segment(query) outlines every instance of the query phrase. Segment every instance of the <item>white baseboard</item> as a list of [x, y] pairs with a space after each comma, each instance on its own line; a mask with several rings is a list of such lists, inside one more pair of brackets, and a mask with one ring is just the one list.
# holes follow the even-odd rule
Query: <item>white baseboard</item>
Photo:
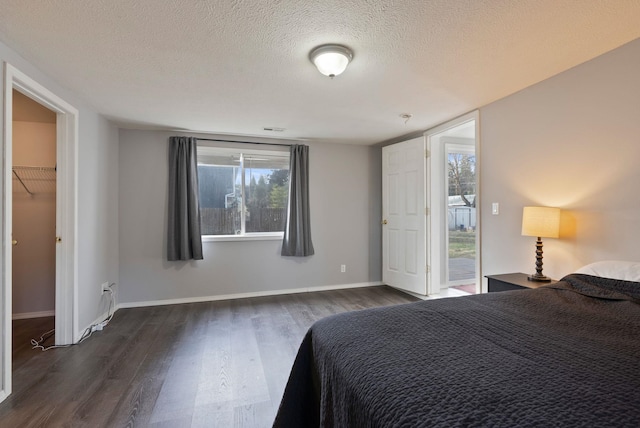
[[367, 282], [365, 283], [343, 284], [280, 290], [276, 290], [220, 295], [172, 299], [135, 302], [124, 302], [117, 305], [117, 309], [124, 308], [129, 308], [168, 305], [189, 303], [193, 303], [214, 301], [229, 300], [256, 297], [260, 297], [281, 295], [325, 291], [349, 289], [385, 285], [381, 282]]
[[27, 319], [35, 318], [48, 317], [55, 316], [55, 310], [51, 310], [47, 311], [34, 312], [22, 313], [16, 313], [12, 314], [12, 319], [14, 320]]

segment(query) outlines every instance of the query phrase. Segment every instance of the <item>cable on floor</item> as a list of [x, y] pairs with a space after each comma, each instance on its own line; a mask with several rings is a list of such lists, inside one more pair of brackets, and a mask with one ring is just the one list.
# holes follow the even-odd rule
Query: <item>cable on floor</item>
[[48, 331], [41, 336], [39, 340], [31, 339], [32, 349], [39, 349], [43, 351], [58, 348], [65, 348], [80, 344], [91, 336], [95, 331], [99, 331], [106, 327], [113, 318], [115, 311], [112, 314], [111, 310], [115, 305], [115, 296], [112, 287], [116, 283], [111, 283], [106, 291], [110, 293], [109, 306], [106, 318], [102, 322], [89, 326], [83, 333], [79, 340], [75, 343], [63, 345], [58, 345], [44, 346], [43, 343], [55, 334], [55, 328]]

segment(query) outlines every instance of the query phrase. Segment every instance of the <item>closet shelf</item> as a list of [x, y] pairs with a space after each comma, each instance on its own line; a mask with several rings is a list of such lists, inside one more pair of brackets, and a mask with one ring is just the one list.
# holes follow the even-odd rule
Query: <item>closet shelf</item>
[[33, 195], [36, 193], [54, 193], [56, 189], [56, 167], [24, 166], [16, 166], [18, 165], [12, 167], [13, 175], [13, 191], [16, 192], [26, 191], [29, 195]]

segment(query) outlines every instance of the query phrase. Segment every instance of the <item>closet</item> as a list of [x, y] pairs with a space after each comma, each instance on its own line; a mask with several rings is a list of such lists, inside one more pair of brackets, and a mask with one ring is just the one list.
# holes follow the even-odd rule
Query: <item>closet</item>
[[13, 164], [12, 173], [13, 185], [12, 238], [13, 242], [12, 265], [12, 297], [13, 319], [35, 318], [55, 315], [55, 276], [56, 262], [55, 258], [56, 206], [56, 114], [17, 91], [13, 90], [13, 120], [12, 124], [13, 136]]

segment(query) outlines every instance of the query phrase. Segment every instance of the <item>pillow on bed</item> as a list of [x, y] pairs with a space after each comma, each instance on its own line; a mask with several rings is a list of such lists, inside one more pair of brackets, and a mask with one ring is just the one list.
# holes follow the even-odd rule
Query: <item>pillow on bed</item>
[[630, 281], [640, 282], [640, 262], [620, 261], [601, 261], [586, 265], [577, 270], [575, 273], [578, 273], [607, 278]]

